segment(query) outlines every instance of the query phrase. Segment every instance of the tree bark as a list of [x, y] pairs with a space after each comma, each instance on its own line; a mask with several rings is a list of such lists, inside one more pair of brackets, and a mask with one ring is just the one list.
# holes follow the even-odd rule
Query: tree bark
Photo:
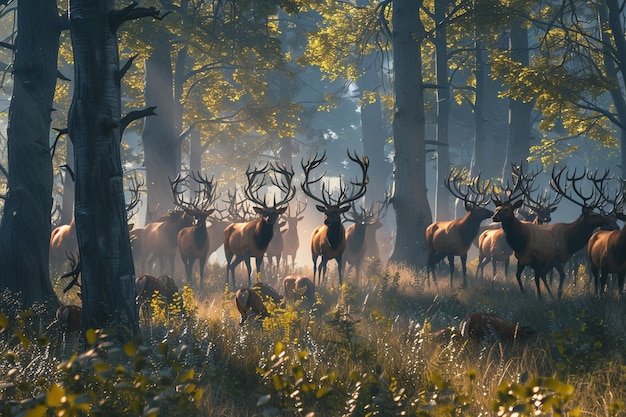
[[21, 295], [21, 301], [24, 307], [48, 301], [59, 304], [49, 279], [49, 245], [51, 229], [52, 189], [52, 168], [49, 145], [52, 104], [56, 85], [57, 58], [59, 45], [59, 37], [63, 21], [59, 16], [55, 0], [23, 1], [18, 3], [18, 31], [14, 68], [14, 88], [9, 112], [8, 139], [8, 190], [0, 230], [0, 287]]
[[113, 11], [113, 0], [70, 0], [70, 26], [75, 64], [74, 76], [75, 86], [73, 98], [69, 113], [68, 130], [74, 146], [76, 179], [75, 186], [75, 220], [80, 253], [83, 308], [83, 328], [98, 327], [112, 327], [118, 330], [119, 337], [124, 339], [135, 334], [138, 329], [138, 313], [135, 301], [134, 271], [126, 219], [120, 146], [121, 134], [120, 130], [121, 102], [117, 35], [109, 21]]
[[173, 208], [172, 196], [168, 177], [175, 178], [180, 171], [181, 161], [181, 148], [176, 125], [176, 108], [174, 100], [173, 83], [173, 74], [171, 60], [171, 49], [169, 41], [160, 41], [155, 43], [152, 55], [145, 63], [145, 81], [144, 94], [146, 105], [151, 106], [157, 106], [156, 111], [157, 115], [146, 118], [142, 134], [142, 140], [144, 148], [144, 162], [146, 170], [148, 204], [148, 208], [160, 207], [161, 214], [169, 209]]
[[[531, 114], [533, 106], [532, 102], [526, 103], [520, 100], [509, 99], [509, 119], [507, 149], [506, 157], [502, 172], [502, 177], [504, 181], [512, 177], [512, 164], [522, 164], [526, 167], [530, 150], [531, 124]], [[510, 49], [512, 58], [526, 67], [529, 65], [529, 56], [528, 35], [527, 30], [520, 25], [515, 25], [511, 28]]]
[[425, 228], [433, 221], [427, 198], [425, 176], [425, 124], [421, 53], [421, 43], [425, 36], [425, 31], [419, 13], [422, 2], [413, 0], [394, 0], [392, 16], [393, 36], [395, 111], [393, 125], [395, 156], [395, 186], [392, 202], [396, 217], [396, 239], [391, 261], [404, 263], [411, 267], [420, 268], [426, 265], [427, 253], [425, 238]]

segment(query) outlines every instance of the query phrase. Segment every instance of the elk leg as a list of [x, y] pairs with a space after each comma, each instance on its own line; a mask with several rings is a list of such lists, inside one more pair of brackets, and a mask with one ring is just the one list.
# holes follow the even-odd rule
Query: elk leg
[[193, 264], [191, 258], [186, 257], [182, 257], [183, 264], [184, 264], [186, 279], [188, 284], [191, 285], [192, 273]]
[[450, 275], [450, 287], [452, 287], [454, 270], [454, 256], [452, 255], [448, 255], [447, 258], [449, 263]]
[[466, 264], [467, 258], [467, 254], [465, 254], [460, 256], [463, 274], [463, 287], [464, 289], [467, 285], [467, 278], [466, 280], [467, 272]]
[[207, 256], [206, 255], [200, 258], [199, 259], [199, 265], [200, 285], [200, 289], [204, 288], [203, 287], [203, 273], [205, 266]]
[[591, 263], [590, 267], [592, 275], [594, 281], [595, 291], [595, 295], [598, 296], [599, 294], [599, 283], [598, 276], [599, 268], [593, 263]]
[[520, 289], [522, 293], [524, 292], [522, 283], [521, 278], [521, 274], [525, 267], [522, 263], [518, 261], [517, 266], [516, 274], [516, 278], [518, 282]]
[[623, 290], [624, 283], [624, 279], [626, 274], [623, 272], [621, 272], [617, 274], [618, 278], [618, 290], [620, 298]]
[[562, 290], [565, 277], [565, 273], [563, 267], [559, 262], [555, 266], [559, 274], [559, 285], [558, 289], [557, 296], [560, 299], [562, 295]]
[[[257, 276], [257, 280], [259, 280], [263, 270], [263, 256], [259, 257], [257, 257], [255, 258], [256, 264], [256, 269], [255, 269]], [[249, 280], [249, 284], [251, 287], [251, 283]], [[270, 269], [271, 271], [271, 266]]]
[[248, 287], [250, 287], [252, 286], [251, 279], [251, 275], [252, 269], [251, 264], [250, 257], [246, 257], [244, 260], [244, 262], [246, 266], [248, 278]]
[[316, 276], [318, 275], [317, 262], [318, 257], [317, 254], [313, 253], [312, 255], [313, 267], [313, 282], [318, 285], [321, 284], [321, 280], [319, 276], [317, 279], [318, 279], [316, 283]]

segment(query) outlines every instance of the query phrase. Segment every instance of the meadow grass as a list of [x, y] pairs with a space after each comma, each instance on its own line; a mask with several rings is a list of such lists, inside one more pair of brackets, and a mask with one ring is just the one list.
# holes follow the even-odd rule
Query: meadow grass
[[[424, 272], [373, 262], [359, 284], [350, 272], [340, 289], [332, 267], [327, 282], [317, 288], [317, 300], [312, 304], [268, 305], [270, 316], [262, 320], [250, 320], [240, 327], [232, 289], [224, 288], [225, 271], [221, 265], [210, 265], [203, 293], [187, 289], [182, 293], [188, 310], [168, 315], [157, 304], [152, 328], [142, 327], [142, 338], [135, 341], [136, 349], [125, 348], [126, 355], [113, 355], [94, 339], [83, 348], [93, 353], [93, 361], [83, 363], [79, 372], [88, 388], [96, 393], [88, 415], [108, 415], [101, 410], [116, 410], [117, 415], [150, 415], [146, 410], [162, 415], [231, 416], [291, 415], [346, 416], [388, 415], [441, 416], [547, 415], [622, 416], [626, 393], [624, 354], [624, 304], [614, 292], [596, 298], [583, 273], [574, 284], [568, 278], [562, 299], [536, 298], [533, 280], [524, 278], [525, 293], [521, 293], [513, 276], [481, 280], [473, 277], [475, 265], [471, 263], [467, 288], [462, 288], [458, 267], [453, 286], [443, 268], [436, 283], [427, 280]], [[5, 326], [0, 344], [6, 360], [0, 364], [0, 406], [7, 416], [16, 415], [41, 403], [50, 415], [85, 415], [85, 409], [45, 401], [51, 394], [51, 383], [42, 381], [44, 375], [69, 393], [78, 371], [61, 366], [74, 352], [79, 344], [42, 323], [43, 311], [21, 319], [7, 295], [1, 309], [12, 325]], [[536, 329], [538, 337], [530, 343], [473, 343], [456, 338], [440, 341], [431, 340], [429, 332], [446, 327], [458, 328], [462, 320], [473, 312], [488, 312]], [[125, 374], [100, 372], [103, 361], [128, 370]], [[36, 341], [26, 346], [11, 328], [19, 330]], [[276, 286], [287, 270], [265, 280]], [[41, 332], [48, 342], [36, 343]], [[130, 385], [123, 394], [115, 388]]]

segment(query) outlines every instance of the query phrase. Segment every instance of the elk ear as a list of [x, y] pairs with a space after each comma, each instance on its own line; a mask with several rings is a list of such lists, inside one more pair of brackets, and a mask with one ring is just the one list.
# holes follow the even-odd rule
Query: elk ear
[[211, 215], [215, 210], [216, 209], [211, 209], [207, 210], [207, 215]]
[[321, 205], [316, 205], [316, 209], [321, 212], [324, 213], [325, 211], [325, 206]]
[[552, 212], [557, 211], [555, 210], [559, 207], [552, 207], [551, 209], [550, 207], [550, 212]]
[[258, 214], [261, 215], [263, 214], [263, 210], [265, 210], [261, 207], [256, 206], [254, 208], [253, 206], [253, 210]]
[[276, 210], [276, 213], [277, 211], [278, 215], [280, 215], [284, 214], [287, 208], [286, 206]]
[[523, 204], [523, 200], [519, 200], [512, 204], [513, 211], [514, 210], [516, 210], [520, 208]]
[[301, 217], [297, 217], [296, 219], [298, 222], [302, 220], [303, 220], [304, 216], [299, 216]]
[[346, 206], [344, 207], [340, 207], [339, 210], [340, 213], [345, 213], [350, 210], [350, 206]]

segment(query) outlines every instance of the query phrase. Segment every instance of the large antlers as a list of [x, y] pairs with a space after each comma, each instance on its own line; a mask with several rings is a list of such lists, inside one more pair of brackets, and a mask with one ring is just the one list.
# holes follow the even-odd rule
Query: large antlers
[[348, 149], [347, 154], [349, 159], [358, 164], [361, 169], [362, 175], [362, 180], [349, 181], [349, 184], [344, 183], [340, 177], [339, 196], [335, 199], [332, 198], [332, 193], [327, 187], [326, 183], [322, 183], [321, 198], [315, 195], [310, 189], [310, 185], [319, 182], [325, 174], [325, 172], [316, 179], [310, 179], [311, 172], [322, 164], [326, 159], [326, 153], [324, 152], [321, 157], [309, 157], [306, 163], [303, 158], [301, 164], [305, 174], [305, 179], [301, 186], [304, 193], [309, 197], [327, 207], [334, 205], [339, 207], [348, 205], [362, 197], [366, 191], [366, 187], [369, 181], [367, 173], [369, 165], [369, 160], [367, 156], [360, 157], [356, 152], [352, 155]]
[[444, 178], [444, 185], [450, 192], [453, 196], [462, 200], [466, 209], [470, 209], [472, 207], [482, 206], [487, 204], [488, 194], [491, 183], [488, 181], [481, 181], [479, 175], [468, 180], [462, 171], [457, 169], [452, 171], [451, 173]]
[[261, 188], [267, 185], [266, 181], [269, 176], [271, 184], [278, 188], [284, 196], [277, 202], [275, 193], [273, 200], [273, 208], [277, 208], [286, 204], [295, 196], [296, 188], [292, 183], [294, 174], [293, 170], [288, 168], [283, 164], [271, 164], [267, 163], [261, 168], [256, 167], [253, 169], [249, 166], [246, 172], [248, 183], [244, 190], [246, 197], [255, 204], [265, 209], [269, 208], [265, 194], [262, 200], [259, 196], [259, 192]]
[[[571, 202], [585, 209], [601, 209], [606, 202], [604, 198], [604, 181], [610, 178], [608, 170], [601, 176], [598, 176], [597, 172], [593, 174], [584, 170], [579, 176], [575, 168], [572, 174], [564, 167], [557, 171], [554, 166], [551, 175], [550, 186], [555, 192], [561, 195]], [[578, 182], [585, 178], [593, 182], [594, 187], [586, 194], [577, 186]], [[565, 186], [562, 185], [562, 178], [565, 171]], [[573, 196], [570, 190], [578, 197], [578, 199]]]
[[[193, 196], [190, 201], [186, 201], [184, 196], [185, 191], [190, 190], [189, 182], [189, 175], [182, 177], [180, 172], [173, 181], [170, 178], [170, 183], [174, 199], [174, 204], [183, 210], [188, 214], [192, 216], [203, 215], [208, 215], [212, 213], [214, 209], [210, 208], [218, 197], [216, 194], [216, 185], [213, 176], [209, 181], [208, 176], [203, 176], [198, 172], [196, 173], [192, 172], [191, 177], [198, 186], [197, 190], [193, 191]], [[184, 186], [179, 191], [179, 185]]]

